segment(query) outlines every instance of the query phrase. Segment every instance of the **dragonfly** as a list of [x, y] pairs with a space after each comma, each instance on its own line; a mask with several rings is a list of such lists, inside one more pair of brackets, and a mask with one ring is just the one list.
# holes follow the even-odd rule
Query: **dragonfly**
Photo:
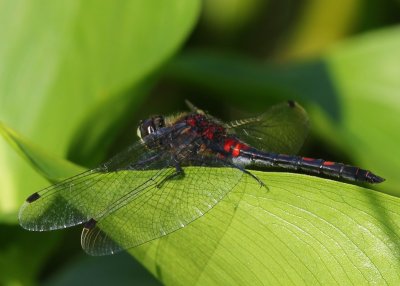
[[138, 246], [176, 231], [184, 227], [208, 212], [230, 192], [242, 180], [243, 176], [249, 176], [259, 182], [260, 186], [267, 189], [266, 184], [250, 171], [252, 167], [273, 167], [297, 171], [354, 182], [381, 183], [384, 179], [367, 170], [345, 164], [295, 155], [303, 145], [309, 130], [309, 119], [305, 110], [296, 101], [289, 101], [271, 107], [263, 114], [250, 118], [225, 123], [186, 101], [190, 111], [171, 116], [153, 116], [140, 122], [137, 131], [140, 140], [98, 167], [64, 180], [29, 196], [20, 209], [19, 216], [20, 225], [27, 230], [36, 231], [47, 231], [82, 225], [81, 246], [90, 255], [107, 255]]

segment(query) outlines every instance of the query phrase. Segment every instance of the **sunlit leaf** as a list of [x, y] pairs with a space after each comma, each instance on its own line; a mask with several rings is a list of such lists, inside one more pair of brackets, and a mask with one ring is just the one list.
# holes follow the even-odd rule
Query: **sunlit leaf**
[[314, 177], [294, 174], [253, 172], [268, 185], [270, 191], [266, 194], [253, 179], [249, 178], [236, 188], [230, 199], [224, 200], [205, 216], [194, 222], [185, 229], [130, 251], [167, 285], [219, 285], [223, 284], [236, 285], [310, 285], [321, 284], [325, 285], [338, 284], [343, 285], [354, 284], [358, 285], [373, 284], [397, 284], [400, 280], [400, 246], [399, 229], [400, 199], [355, 186]]
[[[284, 173], [253, 172], [268, 185], [269, 192], [248, 175], [219, 203], [209, 212], [184, 228], [162, 238], [132, 249], [130, 252], [166, 285], [244, 285], [284, 284], [289, 285], [331, 284], [396, 284], [400, 282], [400, 199], [353, 185], [305, 175]], [[121, 225], [119, 231], [129, 238], [131, 234]], [[187, 173], [188, 178], [197, 169], [193, 166]], [[223, 176], [231, 176], [233, 171], [226, 169]], [[183, 184], [191, 180], [182, 180]], [[213, 184], [218, 185], [218, 179]]]

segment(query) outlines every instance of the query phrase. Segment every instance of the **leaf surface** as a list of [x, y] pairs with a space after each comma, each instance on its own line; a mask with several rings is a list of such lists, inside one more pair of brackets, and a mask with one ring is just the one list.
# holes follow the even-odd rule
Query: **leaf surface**
[[[261, 188], [258, 182], [247, 176], [219, 203], [208, 213], [178, 231], [130, 250], [132, 254], [166, 285], [219, 285], [227, 283], [233, 285], [249, 284], [254, 285], [277, 284], [290, 285], [331, 284], [398, 284], [400, 269], [400, 199], [364, 188], [340, 182], [305, 175], [285, 173], [252, 172], [267, 184], [269, 191]], [[133, 234], [121, 225], [119, 232], [128, 237]], [[185, 169], [188, 180], [192, 172], [199, 172], [196, 167]], [[230, 176], [234, 170], [220, 170], [224, 176]], [[30, 156], [41, 161], [41, 156]], [[46, 166], [37, 162], [34, 166]], [[182, 179], [182, 184], [191, 182]], [[62, 163], [60, 169], [68, 164]], [[218, 179], [213, 184], [218, 185]], [[13, 137], [16, 141], [20, 137]]]

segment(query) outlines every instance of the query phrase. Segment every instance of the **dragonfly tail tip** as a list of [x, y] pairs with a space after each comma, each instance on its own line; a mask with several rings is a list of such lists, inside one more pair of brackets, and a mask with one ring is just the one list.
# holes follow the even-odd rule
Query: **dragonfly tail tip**
[[96, 225], [97, 221], [95, 219], [91, 218], [84, 224], [83, 228], [84, 226], [84, 228], [89, 230], [94, 228]]

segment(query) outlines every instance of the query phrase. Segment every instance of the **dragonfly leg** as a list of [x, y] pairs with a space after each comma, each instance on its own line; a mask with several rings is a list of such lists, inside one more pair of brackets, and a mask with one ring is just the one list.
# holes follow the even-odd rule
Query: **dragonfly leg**
[[245, 169], [242, 170], [242, 171], [247, 174], [249, 175], [257, 181], [260, 185], [260, 187], [265, 187], [263, 188], [269, 189], [267, 185], [260, 179], [255, 175], [253, 174], [249, 171]]
[[263, 187], [267, 189], [268, 190], [269, 190], [268, 186], [260, 179], [255, 175], [248, 170], [239, 165], [232, 164], [234, 165], [231, 166], [240, 170], [246, 174], [250, 176], [257, 181], [260, 185], [260, 187]]
[[161, 188], [166, 181], [173, 179], [177, 179], [181, 178], [185, 175], [184, 172], [184, 171], [178, 161], [175, 160], [175, 172], [171, 174], [170, 174], [166, 177], [160, 182], [157, 184], [157, 188]]

